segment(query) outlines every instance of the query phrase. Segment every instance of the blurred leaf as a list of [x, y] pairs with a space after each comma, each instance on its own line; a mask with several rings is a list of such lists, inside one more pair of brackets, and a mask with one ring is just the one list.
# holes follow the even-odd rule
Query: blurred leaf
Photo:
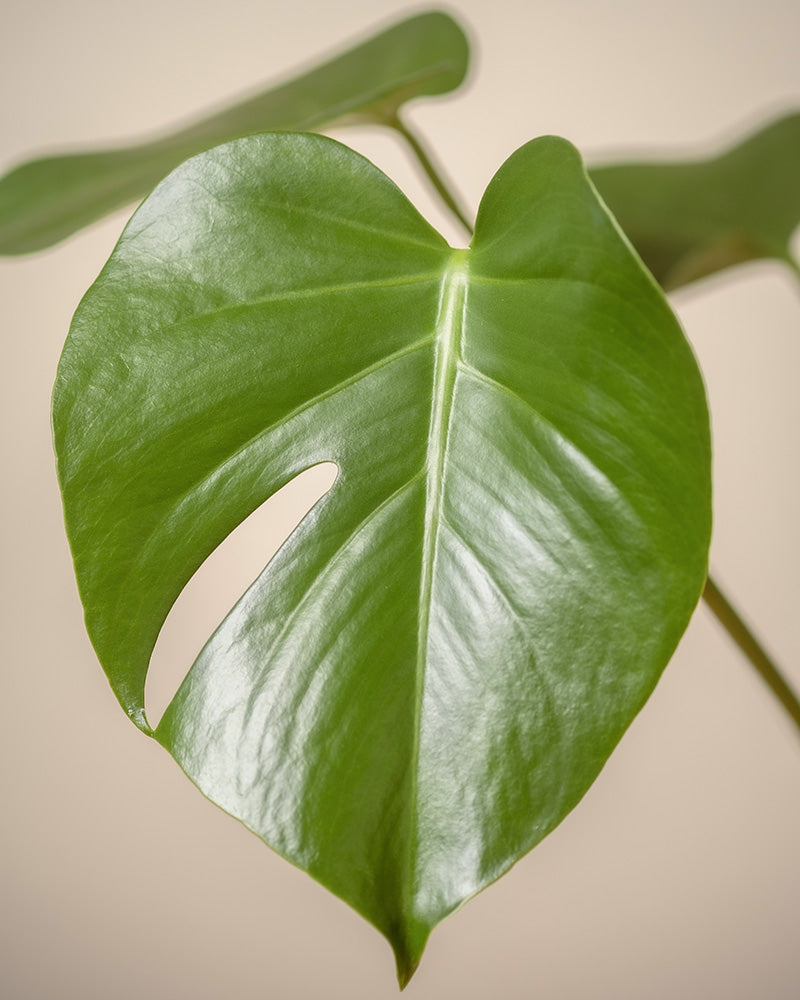
[[541, 840], [581, 798], [654, 686], [688, 621], [705, 579], [710, 525], [710, 460], [706, 403], [696, 362], [660, 290], [632, 253], [596, 196], [575, 150], [561, 139], [541, 139], [524, 146], [505, 163], [484, 194], [471, 250], [452, 250], [386, 177], [353, 151], [318, 135], [270, 134], [245, 138], [189, 160], [162, 183], [134, 216], [109, 262], [77, 311], [59, 368], [54, 397], [54, 430], [66, 519], [90, 636], [123, 707], [145, 731], [144, 687], [150, 654], [170, 607], [197, 567], [248, 514], [303, 469], [328, 460], [338, 464], [338, 479], [224, 620], [189, 672], [154, 734], [204, 793], [370, 920], [393, 943], [401, 985], [413, 974], [432, 927]]
[[758, 258], [778, 258], [798, 270], [791, 255], [789, 241], [800, 220], [800, 114], [796, 113], [776, 121], [720, 155], [708, 159], [680, 162], [632, 163], [594, 168], [590, 173], [595, 186], [663, 288], [670, 290], [725, 268]]
[[446, 13], [430, 12], [407, 19], [308, 72], [175, 133], [132, 147], [44, 158], [21, 165], [0, 180], [0, 254], [20, 254], [48, 247], [115, 209], [143, 197], [162, 178], [185, 159], [212, 146], [243, 135], [268, 130], [314, 130], [333, 123], [354, 122], [390, 124], [402, 103], [417, 97], [444, 93], [456, 88], [464, 78], [468, 60], [468, 43], [460, 27]]

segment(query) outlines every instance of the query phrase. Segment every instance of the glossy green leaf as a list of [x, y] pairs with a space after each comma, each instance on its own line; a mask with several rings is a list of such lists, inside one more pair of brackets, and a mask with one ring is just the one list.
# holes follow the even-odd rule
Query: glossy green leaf
[[710, 158], [683, 162], [633, 163], [595, 168], [591, 172], [593, 182], [660, 284], [668, 291], [730, 266], [760, 258], [776, 258], [799, 270], [790, 252], [790, 240], [800, 221], [800, 114], [796, 113], [777, 120], [727, 151]]
[[433, 925], [501, 874], [553, 828], [580, 799], [655, 684], [691, 614], [705, 578], [710, 516], [709, 443], [704, 390], [694, 358], [661, 292], [595, 195], [575, 149], [555, 137], [529, 142], [506, 162], [485, 192], [471, 249], [452, 250], [385, 176], [354, 152], [319, 136], [278, 134], [245, 138], [189, 160], [160, 185], [133, 218], [108, 264], [77, 311], [59, 368], [54, 398], [54, 430], [66, 519], [90, 636], [122, 705], [145, 731], [144, 684], [150, 654], [170, 606], [197, 567], [240, 521], [300, 471], [327, 460], [338, 464], [336, 481], [222, 623], [190, 671], [154, 734], [207, 796], [353, 906], [385, 934], [395, 950], [401, 984], [409, 980]]
[[52, 157], [23, 164], [0, 179], [0, 254], [22, 254], [48, 247], [113, 210], [143, 197], [170, 171], [188, 157], [236, 137], [267, 130], [315, 130], [334, 123], [353, 122], [391, 124], [402, 104], [416, 97], [453, 91], [463, 80], [468, 63], [468, 43], [460, 27], [445, 13], [427, 12], [401, 22], [314, 69], [192, 125], [160, 139], [125, 148]]

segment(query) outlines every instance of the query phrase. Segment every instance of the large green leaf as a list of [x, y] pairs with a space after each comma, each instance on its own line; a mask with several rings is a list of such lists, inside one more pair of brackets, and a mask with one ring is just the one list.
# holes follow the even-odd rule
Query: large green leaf
[[325, 460], [338, 464], [338, 479], [231, 611], [194, 665], [154, 733], [204, 793], [372, 921], [394, 946], [401, 984], [409, 980], [433, 926], [537, 843], [580, 799], [655, 684], [690, 616], [705, 579], [710, 513], [708, 425], [702, 381], [690, 350], [660, 291], [594, 193], [576, 151], [551, 137], [525, 145], [504, 164], [485, 193], [471, 250], [451, 250], [385, 176], [357, 154], [322, 136], [278, 134], [245, 138], [185, 162], [143, 204], [76, 314], [60, 365], [54, 394], [54, 430], [67, 524], [90, 635], [120, 701], [139, 726], [149, 731], [142, 698], [149, 656], [170, 606], [195, 569], [240, 521], [297, 473]]
[[595, 168], [590, 172], [595, 185], [661, 285], [670, 290], [730, 266], [760, 258], [778, 258], [799, 271], [790, 251], [790, 238], [800, 222], [800, 114], [795, 113], [775, 121], [727, 151], [710, 158], [683, 162], [633, 163]]
[[335, 122], [392, 124], [402, 103], [419, 96], [440, 94], [454, 89], [463, 81], [468, 61], [468, 43], [460, 27], [445, 13], [429, 12], [406, 19], [313, 70], [192, 125], [157, 140], [125, 148], [52, 157], [23, 164], [0, 179], [0, 254], [20, 254], [48, 247], [109, 212], [144, 196], [171, 170], [191, 155], [236, 137], [267, 130], [314, 130]]

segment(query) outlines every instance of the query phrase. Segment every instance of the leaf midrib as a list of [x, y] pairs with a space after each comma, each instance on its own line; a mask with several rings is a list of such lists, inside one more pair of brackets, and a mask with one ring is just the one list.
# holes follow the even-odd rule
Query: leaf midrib
[[410, 777], [411, 782], [409, 819], [411, 825], [408, 855], [408, 871], [405, 883], [407, 919], [413, 918], [417, 848], [416, 833], [421, 721], [427, 658], [432, 592], [440, 528], [443, 518], [442, 506], [444, 477], [449, 441], [455, 381], [461, 354], [461, 338], [467, 286], [467, 251], [456, 249], [442, 278], [441, 296], [434, 337], [435, 351], [431, 413], [426, 466], [426, 497], [420, 585], [413, 737]]

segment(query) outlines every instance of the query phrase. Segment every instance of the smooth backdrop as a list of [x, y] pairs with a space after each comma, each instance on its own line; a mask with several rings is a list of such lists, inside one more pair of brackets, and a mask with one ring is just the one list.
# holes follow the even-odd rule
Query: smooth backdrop
[[[379, 935], [353, 912], [204, 800], [162, 750], [132, 727], [116, 704], [86, 638], [62, 524], [50, 442], [48, 395], [73, 309], [111, 250], [127, 214], [122, 213], [44, 254], [0, 263], [2, 509], [0, 727], [0, 995], [9, 1000], [133, 1000], [137, 998], [382, 1000], [397, 995], [391, 953]], [[794, 1000], [800, 993], [800, 740], [745, 661], [701, 606], [658, 689], [581, 805], [546, 842], [435, 932], [408, 996], [548, 1000]], [[468, 87], [458, 96], [417, 104], [410, 113], [473, 210], [496, 167], [517, 147], [537, 134], [555, 131], [573, 140], [592, 162], [634, 151], [659, 155], [707, 149], [800, 102], [800, 5], [794, 0], [676, 0], [669, 4], [627, 0], [463, 0], [451, 8], [468, 26], [477, 52]], [[45, 149], [127, 140], [238, 96], [413, 8], [386, 0], [255, 2], [251, 0], [2, 0], [0, 16], [0, 170]], [[715, 572], [800, 687], [797, 379], [800, 368], [800, 289], [778, 266], [756, 265], [700, 284], [673, 299], [707, 376], [715, 433], [716, 521], [712, 559]], [[301, 512], [318, 483], [302, 484], [240, 533], [185, 595], [161, 639], [148, 693], [156, 715], [205, 637]], [[336, 135], [370, 154], [437, 223], [443, 217], [399, 144], [388, 134], [339, 130]]]

